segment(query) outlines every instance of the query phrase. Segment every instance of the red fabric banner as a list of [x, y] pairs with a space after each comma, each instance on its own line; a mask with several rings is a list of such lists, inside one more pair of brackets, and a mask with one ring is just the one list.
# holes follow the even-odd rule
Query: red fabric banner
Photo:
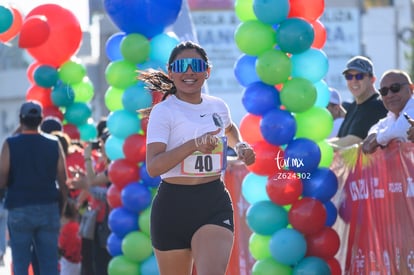
[[413, 274], [414, 268], [414, 144], [395, 142], [383, 149], [377, 150], [374, 154], [366, 155], [360, 152], [360, 148], [356, 147], [337, 154], [331, 168], [337, 174], [340, 185], [337, 194], [334, 199], [339, 211], [339, 218], [334, 226], [341, 238], [341, 250], [337, 255], [338, 260], [343, 264], [344, 274]]

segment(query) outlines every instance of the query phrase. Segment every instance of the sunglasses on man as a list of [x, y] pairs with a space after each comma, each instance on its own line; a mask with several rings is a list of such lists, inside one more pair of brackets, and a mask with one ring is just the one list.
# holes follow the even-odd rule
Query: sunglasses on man
[[407, 82], [405, 83], [394, 83], [389, 86], [390, 87], [385, 87], [385, 86], [380, 88], [379, 91], [380, 92], [381, 96], [387, 96], [389, 91], [392, 93], [398, 93], [401, 89], [403, 85], [410, 84]]
[[362, 80], [367, 75], [364, 73], [356, 73], [358, 74], [345, 73], [344, 75], [346, 80], [351, 81], [354, 77], [357, 80]]
[[178, 59], [173, 62], [170, 64], [170, 68], [173, 73], [185, 73], [188, 69], [189, 66], [191, 66], [192, 71], [196, 73], [199, 73], [207, 71], [209, 64], [205, 61], [203, 59], [197, 58], [186, 58], [182, 59]]

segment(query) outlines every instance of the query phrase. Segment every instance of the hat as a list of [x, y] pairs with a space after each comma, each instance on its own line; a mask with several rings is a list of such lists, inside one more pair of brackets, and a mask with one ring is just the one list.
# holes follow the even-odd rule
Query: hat
[[339, 93], [336, 89], [332, 88], [329, 88], [330, 92], [330, 96], [329, 103], [340, 105], [341, 103], [341, 97]]
[[63, 127], [61, 122], [59, 119], [59, 118], [52, 116], [48, 116], [44, 118], [41, 125], [41, 130], [46, 133], [51, 133], [54, 131], [63, 131]]
[[20, 110], [20, 117], [24, 118], [29, 117], [35, 118], [42, 117], [42, 107], [38, 102], [34, 101], [27, 101], [22, 104]]
[[373, 66], [373, 64], [371, 60], [363, 56], [355, 56], [348, 61], [346, 67], [343, 72], [344, 73], [349, 70], [355, 70], [364, 73], [372, 75], [374, 75]]

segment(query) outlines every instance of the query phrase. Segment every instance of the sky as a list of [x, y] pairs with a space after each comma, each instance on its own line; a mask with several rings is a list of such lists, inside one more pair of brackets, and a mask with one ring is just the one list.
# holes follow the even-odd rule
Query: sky
[[89, 15], [88, 0], [0, 0], [0, 5], [7, 6], [12, 6], [18, 9], [22, 13], [23, 17], [27, 14], [34, 8], [41, 5], [48, 4], [57, 4], [61, 6], [70, 10], [78, 19], [82, 29], [87, 29], [89, 20]]

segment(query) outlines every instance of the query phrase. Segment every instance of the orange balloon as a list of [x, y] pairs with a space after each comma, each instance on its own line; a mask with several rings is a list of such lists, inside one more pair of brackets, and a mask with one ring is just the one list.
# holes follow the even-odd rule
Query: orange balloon
[[24, 22], [22, 26], [21, 31], [19, 36], [18, 45], [21, 48], [31, 48], [39, 46], [43, 44], [48, 38], [50, 34], [50, 28], [46, 17], [41, 15], [35, 15], [27, 18]]
[[20, 12], [20, 11], [15, 8], [11, 7], [10, 9], [11, 9], [13, 16], [13, 20], [12, 24], [8, 30], [0, 34], [0, 41], [4, 43], [5, 43], [11, 40], [12, 39], [19, 33], [22, 26], [23, 20], [22, 16]]
[[314, 40], [312, 45], [311, 46], [311, 47], [319, 49], [322, 49], [325, 44], [327, 37], [327, 32], [324, 26], [320, 20], [315, 20], [317, 21], [314, 21], [310, 24], [313, 26], [315, 37], [314, 35]]
[[48, 106], [53, 106], [53, 103], [51, 99], [51, 92], [52, 92], [50, 88], [46, 88], [35, 85], [32, 85], [27, 91], [26, 95], [26, 99], [27, 101], [34, 100], [38, 101], [43, 107], [44, 108]]
[[239, 129], [243, 140], [250, 144], [257, 143], [255, 142], [263, 141], [264, 139], [261, 133], [260, 126], [261, 116], [257, 116], [250, 113], [248, 113], [241, 120]]

